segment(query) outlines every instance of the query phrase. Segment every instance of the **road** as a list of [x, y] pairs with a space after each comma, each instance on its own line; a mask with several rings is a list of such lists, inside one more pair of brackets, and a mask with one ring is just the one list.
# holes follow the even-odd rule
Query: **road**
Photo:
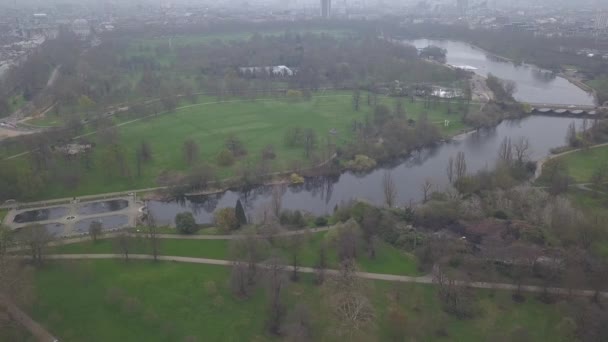
[[[551, 294], [562, 295], [570, 295], [586, 297], [592, 297], [598, 294], [603, 297], [608, 297], [608, 292], [597, 292], [593, 290], [583, 289], [571, 289], [555, 287], [545, 288], [540, 286], [530, 285], [525, 285], [519, 286], [515, 284], [483, 282], [470, 282], [456, 281], [457, 286], [466, 286], [479, 289], [491, 289], [509, 291], [514, 291], [519, 290], [523, 292], [536, 293], [542, 293], [546, 291]], [[362, 272], [356, 272], [356, 276], [364, 279], [408, 283], [426, 284], [430, 285], [434, 283], [432, 276], [428, 275], [424, 276], [407, 276]], [[200, 258], [169, 256], [158, 256], [158, 260], [163, 261], [224, 266], [231, 266], [234, 261]], [[53, 260], [93, 260], [116, 259], [123, 259], [125, 255], [117, 254], [56, 254], [47, 256]], [[153, 256], [149, 255], [134, 254], [129, 256], [129, 260], [154, 260]], [[314, 273], [315, 269], [308, 267], [299, 267], [298, 271], [304, 273]], [[339, 275], [339, 270], [326, 270], [326, 274], [331, 275]], [[285, 272], [292, 272], [294, 267], [286, 265]], [[265, 267], [265, 264], [259, 264], [260, 267]]]

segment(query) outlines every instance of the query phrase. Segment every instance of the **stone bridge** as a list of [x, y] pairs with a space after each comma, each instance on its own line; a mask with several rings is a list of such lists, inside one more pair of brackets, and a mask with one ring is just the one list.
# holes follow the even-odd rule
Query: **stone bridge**
[[531, 103], [524, 103], [531, 107], [531, 113], [536, 114], [555, 115], [559, 116], [582, 117], [598, 117], [605, 108], [592, 105], [565, 105], [553, 104]]

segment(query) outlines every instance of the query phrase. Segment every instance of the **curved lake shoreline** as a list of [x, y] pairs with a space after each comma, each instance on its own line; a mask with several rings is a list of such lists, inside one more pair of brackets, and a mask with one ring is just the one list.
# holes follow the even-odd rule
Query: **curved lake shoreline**
[[411, 44], [418, 48], [423, 48], [430, 45], [435, 45], [447, 49], [446, 64], [458, 66], [471, 66], [475, 68], [474, 72], [479, 75], [485, 77], [490, 73], [502, 79], [514, 81], [517, 85], [515, 96], [517, 100], [522, 102], [561, 105], [596, 105], [596, 100], [594, 95], [568, 79], [530, 64], [517, 65], [505, 58], [486, 51], [472, 44], [450, 40], [417, 39], [402, 41], [406, 43]]
[[[434, 190], [443, 190], [449, 186], [446, 170], [448, 160], [460, 152], [465, 152], [469, 172], [473, 173], [494, 166], [500, 144], [506, 136], [515, 139], [522, 136], [529, 138], [532, 149], [531, 160], [541, 160], [549, 154], [551, 149], [564, 145], [568, 126], [574, 121], [580, 126], [583, 120], [579, 119], [539, 116], [529, 116], [521, 119], [505, 120], [494, 128], [459, 135], [451, 140], [414, 153], [409, 157], [380, 167], [369, 173], [363, 175], [350, 172], [345, 172], [338, 176], [308, 178], [303, 185], [286, 187], [283, 197], [283, 208], [308, 212], [318, 215], [331, 214], [336, 206], [353, 199], [361, 199], [377, 204], [383, 204], [382, 179], [386, 171], [391, 172], [397, 184], [399, 205], [404, 205], [419, 201], [422, 197], [421, 185], [427, 180], [432, 181]], [[213, 213], [218, 208], [233, 207], [239, 198], [243, 203], [248, 215], [253, 218], [271, 201], [273, 186], [263, 185], [246, 191], [240, 190], [230, 190], [206, 196], [195, 196], [172, 202], [147, 201], [148, 209], [158, 223], [171, 225], [177, 213], [188, 211], [193, 213], [199, 224], [212, 223]]]

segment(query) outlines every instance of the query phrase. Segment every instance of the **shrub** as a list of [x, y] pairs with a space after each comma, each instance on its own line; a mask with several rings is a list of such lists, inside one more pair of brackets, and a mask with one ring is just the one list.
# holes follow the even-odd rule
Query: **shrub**
[[175, 220], [177, 230], [182, 234], [193, 234], [197, 232], [199, 228], [192, 214], [188, 212], [186, 213], [181, 213], [176, 215]]
[[509, 218], [507, 214], [503, 211], [502, 210], [498, 210], [494, 212], [493, 216], [497, 219], [503, 220], [507, 220]]
[[298, 184], [303, 184], [305, 181], [305, 179], [301, 176], [295, 173], [293, 173], [292, 175], [291, 173], [290, 180], [291, 184], [297, 185]]
[[328, 219], [326, 217], [322, 216], [315, 218], [315, 225], [318, 227], [322, 227], [327, 226], [328, 222]]
[[299, 228], [303, 227], [307, 224], [306, 223], [302, 214], [299, 210], [293, 211], [293, 212], [289, 210], [283, 210], [279, 216], [279, 222], [283, 225], [287, 225]]
[[345, 167], [350, 170], [361, 172], [370, 170], [376, 167], [377, 164], [375, 160], [365, 155], [356, 155], [354, 159], [350, 161], [346, 162]]
[[301, 91], [297, 90], [291, 90], [291, 89], [286, 92], [286, 94], [287, 98], [292, 101], [296, 101], [301, 99], [303, 97], [303, 93]]
[[273, 145], [267, 145], [262, 151], [262, 152], [261, 156], [263, 160], [274, 160], [276, 157], [276, 153]]
[[224, 208], [216, 211], [214, 215], [214, 220], [217, 227], [225, 231], [231, 231], [239, 228], [240, 226], [236, 213], [234, 208]]
[[234, 164], [234, 157], [232, 153], [227, 149], [223, 149], [217, 156], [217, 162], [219, 166], [225, 167], [230, 166]]

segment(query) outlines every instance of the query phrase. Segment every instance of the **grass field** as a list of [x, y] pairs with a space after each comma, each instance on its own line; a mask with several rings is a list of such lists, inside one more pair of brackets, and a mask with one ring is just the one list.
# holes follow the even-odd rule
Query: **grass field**
[[567, 165], [569, 174], [576, 182], [581, 183], [589, 182], [595, 170], [603, 163], [608, 165], [608, 147], [601, 147], [603, 148], [590, 149], [585, 151], [581, 151], [569, 154], [558, 159]]
[[[358, 258], [358, 264], [361, 270], [366, 272], [405, 275], [418, 275], [416, 258], [385, 243], [380, 243], [377, 248], [377, 254], [375, 260], [363, 255]], [[196, 240], [162, 239], [161, 244], [161, 255], [206, 258], [227, 260], [231, 259], [230, 240]], [[99, 240], [97, 243], [87, 242], [65, 245], [53, 248], [52, 252], [62, 254], [104, 254], [117, 252], [114, 240]], [[327, 233], [323, 232], [304, 237], [299, 254], [299, 263], [303, 266], [313, 267], [318, 260], [319, 251]], [[286, 240], [277, 242], [274, 248], [287, 262], [291, 262], [290, 246]], [[145, 241], [141, 240], [135, 243], [132, 254], [149, 254], [149, 249]], [[328, 263], [331, 268], [338, 268], [338, 259], [334, 249], [329, 248], [327, 253]], [[266, 250], [265, 254], [269, 256], [270, 250]]]
[[8, 213], [8, 210], [6, 209], [0, 209], [0, 225]]
[[[219, 178], [234, 177], [237, 170], [246, 167], [259, 160], [261, 152], [267, 145], [273, 145], [277, 156], [270, 168], [275, 171], [290, 169], [294, 162], [300, 162], [304, 159], [304, 149], [285, 147], [284, 137], [288, 129], [297, 126], [315, 130], [319, 138], [317, 153], [321, 155], [321, 148], [325, 146], [330, 130], [337, 129], [337, 135], [333, 138], [339, 147], [354, 138], [351, 126], [353, 120], [361, 120], [372, 111], [370, 107], [363, 105], [360, 111], [353, 110], [351, 93], [330, 92], [316, 94], [311, 101], [292, 102], [282, 99], [274, 99], [250, 101], [246, 100], [229, 100], [221, 103], [203, 96], [197, 104], [183, 106], [175, 112], [127, 124], [120, 127], [120, 144], [124, 147], [128, 165], [134, 175], [135, 169], [135, 152], [142, 141], [146, 141], [152, 146], [153, 160], [143, 166], [142, 177], [120, 177], [108, 175], [107, 170], [116, 167], [105, 167], [103, 149], [97, 149], [93, 154], [94, 169], [84, 172], [78, 186], [70, 191], [61, 184], [51, 183], [39, 194], [40, 198], [57, 198], [144, 188], [157, 186], [155, 180], [160, 173], [166, 170], [187, 171], [188, 167], [182, 155], [182, 145], [188, 139], [193, 139], [200, 147], [199, 160], [216, 166], [216, 156], [224, 148], [226, 139], [233, 134], [242, 140], [249, 154], [231, 167], [217, 167]], [[430, 120], [440, 126], [446, 136], [458, 133], [465, 129], [458, 112], [448, 115], [444, 104], [440, 104], [435, 108], [427, 109]], [[421, 102], [402, 101], [409, 117], [416, 119], [425, 111]], [[381, 101], [393, 109], [395, 99], [382, 97]], [[451, 126], [443, 127], [444, 120], [451, 120]]]
[[[99, 261], [52, 263], [37, 273], [36, 283], [38, 303], [32, 307], [32, 315], [63, 341], [183, 341], [189, 336], [189, 341], [269, 341], [278, 340], [265, 332], [266, 303], [264, 290], [259, 289], [247, 300], [236, 299], [229, 291], [228, 280], [230, 271], [228, 267], [170, 263]], [[430, 286], [372, 281], [366, 282], [375, 311], [375, 323], [370, 330], [376, 340], [392, 340], [388, 327], [390, 309], [400, 308], [406, 316], [404, 329], [408, 340], [431, 341], [464, 341], [515, 340], [524, 333], [532, 341], [568, 341], [572, 338], [565, 329], [555, 329], [563, 321], [558, 305], [544, 305], [531, 298], [520, 305], [512, 301], [508, 292], [477, 291], [476, 299], [480, 311], [476, 318], [469, 320], [458, 320], [441, 311], [434, 287]], [[313, 341], [340, 341], [345, 339], [335, 335], [334, 318], [327, 303], [325, 291], [312, 285], [311, 277], [306, 276], [298, 283], [292, 283], [285, 289], [285, 300], [288, 312], [297, 303], [305, 303], [312, 312]]]
[[286, 33], [311, 34], [316, 34], [318, 35], [325, 34], [337, 37], [343, 37], [351, 33], [351, 30], [343, 29], [298, 29], [292, 30], [276, 29], [241, 32], [223, 33], [210, 33], [186, 35], [157, 37], [138, 40], [132, 44], [132, 47], [137, 47], [154, 48], [158, 46], [167, 45], [171, 44], [173, 47], [192, 45], [200, 45], [209, 43], [218, 40], [225, 42], [248, 40], [256, 34], [263, 36], [275, 36], [282, 35]]
[[30, 119], [26, 121], [26, 123], [33, 126], [44, 127], [59, 127], [65, 124], [64, 120], [62, 118], [52, 114], [47, 114], [47, 115], [40, 117]]

